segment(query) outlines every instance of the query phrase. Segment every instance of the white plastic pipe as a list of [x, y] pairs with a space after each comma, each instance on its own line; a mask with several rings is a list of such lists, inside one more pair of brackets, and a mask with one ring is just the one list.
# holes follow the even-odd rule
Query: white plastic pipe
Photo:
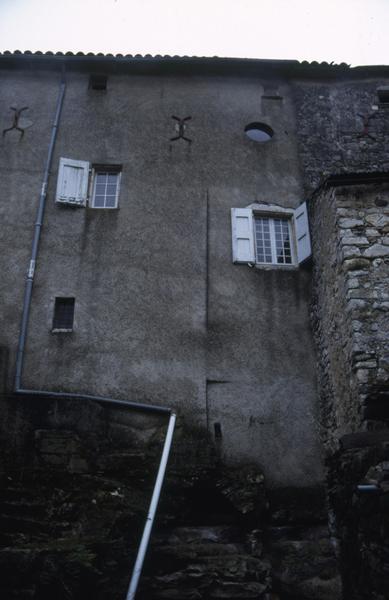
[[157, 476], [149, 509], [135, 564], [134, 566], [126, 600], [134, 600], [138, 585], [142, 569], [145, 556], [148, 546], [150, 536], [154, 521], [168, 460], [175, 426], [176, 417], [176, 413], [171, 413], [164, 445]]

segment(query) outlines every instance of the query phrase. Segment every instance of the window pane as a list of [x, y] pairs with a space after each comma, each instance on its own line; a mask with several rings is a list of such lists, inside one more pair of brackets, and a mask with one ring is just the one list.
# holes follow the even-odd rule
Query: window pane
[[287, 220], [275, 219], [275, 226], [276, 234], [275, 238], [277, 259], [277, 264], [291, 264], [290, 244], [289, 229], [289, 225]]
[[118, 183], [119, 179], [119, 172], [105, 171], [95, 172], [95, 183], [92, 204], [93, 208], [116, 208], [117, 204]]
[[105, 194], [106, 186], [105, 184], [98, 183], [97, 182], [95, 191], [96, 195], [103, 195]]
[[106, 196], [106, 199], [105, 206], [109, 208], [114, 208], [116, 205], [116, 196]]
[[254, 223], [255, 227], [255, 238], [257, 262], [261, 263], [280, 264], [293, 264], [292, 258], [290, 237], [289, 228], [289, 220], [287, 219], [264, 217], [255, 217]]
[[255, 218], [255, 232], [256, 250], [257, 262], [264, 263], [272, 263], [271, 252], [270, 229], [269, 222], [269, 218]]
[[94, 207], [103, 208], [104, 206], [105, 196], [100, 196], [96, 195], [94, 199]]
[[109, 195], [116, 195], [116, 184], [112, 185], [113, 184], [108, 184], [107, 187], [106, 194]]

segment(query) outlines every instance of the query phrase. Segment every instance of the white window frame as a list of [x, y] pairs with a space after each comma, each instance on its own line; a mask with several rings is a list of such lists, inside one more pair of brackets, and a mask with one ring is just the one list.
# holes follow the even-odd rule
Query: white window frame
[[[121, 165], [111, 164], [95, 164], [91, 166], [88, 161], [84, 161], [61, 157], [59, 163], [55, 201], [60, 204], [82, 207], [88, 206], [93, 209], [114, 210], [118, 210], [122, 170]], [[117, 182], [114, 206], [95, 206], [95, 202], [96, 182], [98, 173], [114, 173], [117, 177]]]
[[[90, 208], [98, 210], [114, 210], [118, 208], [119, 200], [121, 177], [121, 169], [113, 167], [109, 165], [101, 165], [97, 166], [93, 166], [92, 170], [91, 183], [91, 191], [90, 191], [88, 204]], [[117, 175], [117, 183], [115, 199], [115, 206], [95, 206], [96, 187], [97, 181], [97, 175], [102, 173], [112, 173]]]
[[[269, 214], [257, 211], [253, 211], [254, 238], [255, 256], [255, 264], [262, 266], [292, 267], [297, 265], [296, 259], [295, 240], [293, 225], [293, 214], [287, 215], [274, 214], [274, 213]], [[272, 260], [269, 262], [263, 262], [258, 259], [258, 255], [257, 238], [255, 222], [261, 218], [269, 219], [269, 227], [271, 250], [271, 256]], [[290, 242], [291, 262], [277, 262], [277, 255], [276, 242], [275, 221], [276, 219], [285, 221], [288, 226], [289, 238]]]
[[[285, 208], [275, 204], [255, 203], [243, 208], [231, 208], [232, 242], [232, 248], [233, 262], [257, 267], [263, 269], [295, 269], [311, 256], [311, 247], [307, 207], [305, 201], [296, 208]], [[287, 220], [290, 237], [292, 263], [276, 263], [277, 256], [275, 246], [274, 220], [272, 226], [271, 242], [272, 246], [272, 262], [259, 262], [257, 258], [257, 250], [255, 224], [255, 217]]]

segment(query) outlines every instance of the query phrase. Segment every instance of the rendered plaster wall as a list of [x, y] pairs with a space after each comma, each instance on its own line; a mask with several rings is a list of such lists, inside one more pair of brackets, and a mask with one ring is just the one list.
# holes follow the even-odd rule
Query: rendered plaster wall
[[[315, 365], [308, 310], [310, 298], [310, 270], [265, 271], [231, 263], [230, 209], [258, 202], [271, 202], [295, 208], [302, 200], [292, 99], [288, 83], [239, 77], [110, 74], [106, 93], [88, 90], [89, 72], [70, 71], [51, 173], [34, 286], [23, 378], [24, 387], [103, 395], [176, 407], [180, 416], [213, 432], [214, 423], [221, 423], [221, 451], [230, 461], [255, 460], [264, 470], [270, 485], [313, 485], [323, 480], [318, 446]], [[12, 381], [25, 275], [27, 269], [35, 215], [60, 79], [58, 71], [2, 71], [0, 112], [2, 128], [10, 126], [11, 106], [30, 106], [25, 115], [32, 123], [21, 140], [17, 131], [8, 132], [1, 141], [2, 207], [4, 222], [1, 256], [3, 279], [1, 300], [8, 325], [1, 332], [1, 343], [10, 350], [8, 390]], [[122, 174], [119, 210], [107, 211], [61, 206], [54, 202], [58, 164], [60, 156], [102, 164], [122, 164]], [[51, 332], [55, 296], [75, 296], [74, 332], [57, 336]], [[255, 144], [244, 135], [244, 125], [257, 120], [273, 123], [275, 135], [269, 144]], [[177, 133], [172, 115], [193, 118], [187, 122], [186, 136], [193, 142], [170, 141]], [[261, 101], [262, 95], [274, 96], [276, 90], [278, 99]]]
[[315, 293], [314, 311], [315, 329], [320, 366], [319, 371], [322, 400], [323, 433], [331, 448], [336, 448], [339, 438], [360, 429], [385, 428], [389, 418], [385, 402], [388, 392], [389, 369], [388, 322], [389, 298], [389, 197], [387, 184], [369, 184], [327, 189], [315, 198], [311, 205], [315, 263], [314, 269]]

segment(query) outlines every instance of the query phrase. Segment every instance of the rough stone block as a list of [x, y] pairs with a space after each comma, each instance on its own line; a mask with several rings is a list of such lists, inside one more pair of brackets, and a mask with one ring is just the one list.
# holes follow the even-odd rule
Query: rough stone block
[[348, 229], [351, 228], [364, 225], [364, 221], [362, 219], [350, 218], [342, 218], [338, 220], [339, 227]]
[[357, 247], [369, 246], [369, 242], [367, 238], [363, 236], [346, 236], [341, 239], [341, 245], [344, 246], [359, 246]]
[[368, 238], [380, 237], [380, 233], [376, 230], [378, 229], [372, 228], [366, 228], [365, 233]]
[[362, 327], [363, 327], [362, 323], [358, 320], [353, 320], [352, 323], [352, 327], [354, 332], [358, 332], [361, 331]]
[[358, 382], [361, 383], [367, 383], [369, 380], [369, 370], [367, 369], [358, 369], [356, 372], [356, 377]]
[[389, 309], [389, 302], [374, 302], [372, 309], [377, 310], [384, 312], [388, 311]]
[[366, 222], [374, 226], [375, 227], [381, 227], [385, 226], [389, 224], [389, 216], [387, 216], [383, 214], [368, 214], [366, 217]]
[[350, 278], [349, 278], [346, 284], [346, 286], [349, 290], [350, 289], [358, 288], [360, 284], [358, 279], [354, 277]]
[[375, 292], [368, 289], [355, 288], [355, 289], [348, 290], [347, 294], [347, 298], [352, 299], [350, 298], [363, 299], [370, 299], [376, 297], [377, 295]]
[[353, 271], [370, 267], [370, 262], [368, 259], [364, 258], [356, 258], [352, 259], [346, 259], [343, 263], [344, 269], [347, 271]]
[[336, 208], [336, 213], [338, 217], [351, 218], [356, 218], [360, 216], [357, 210], [353, 208]]
[[385, 246], [381, 244], [375, 244], [367, 248], [364, 252], [364, 256], [371, 257], [380, 257], [389, 256], [389, 247]]
[[360, 369], [358, 368], [369, 369], [377, 368], [378, 365], [376, 360], [368, 360], [366, 361], [360, 361], [355, 364], [355, 368]]
[[363, 309], [367, 307], [367, 303], [365, 300], [353, 298], [348, 301], [347, 305], [347, 309], [349, 312], [355, 310], [359, 310]]
[[342, 260], [349, 258], [358, 258], [361, 254], [361, 249], [356, 246], [347, 246], [347, 245], [342, 248]]

